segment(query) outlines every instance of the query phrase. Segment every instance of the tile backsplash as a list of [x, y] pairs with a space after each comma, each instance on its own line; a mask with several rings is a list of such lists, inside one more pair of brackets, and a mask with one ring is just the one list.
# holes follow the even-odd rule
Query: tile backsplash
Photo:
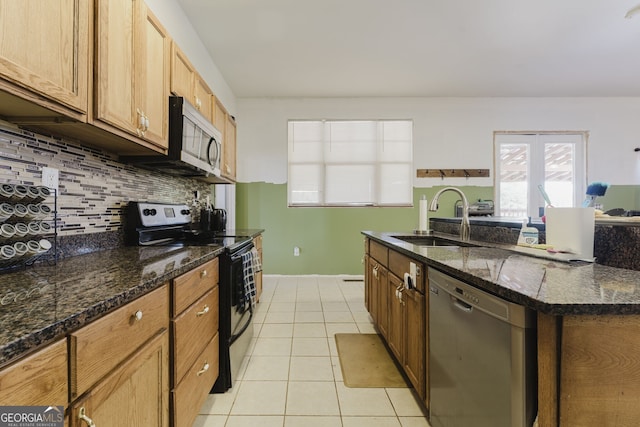
[[124, 209], [129, 201], [151, 201], [175, 203], [191, 203], [196, 190], [207, 196], [211, 190], [209, 184], [191, 179], [171, 176], [120, 163], [117, 155], [56, 138], [36, 134], [0, 123], [0, 182], [18, 184], [41, 185], [42, 167], [51, 167], [59, 170], [58, 220], [58, 233], [59, 237], [87, 235], [93, 233], [118, 232], [122, 230]]

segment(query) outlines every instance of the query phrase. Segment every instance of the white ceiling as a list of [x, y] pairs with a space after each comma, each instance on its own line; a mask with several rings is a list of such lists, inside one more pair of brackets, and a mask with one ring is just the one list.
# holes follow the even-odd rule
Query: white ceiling
[[640, 0], [178, 0], [235, 95], [241, 97], [481, 96], [640, 96], [640, 13], [627, 20], [625, 16]]

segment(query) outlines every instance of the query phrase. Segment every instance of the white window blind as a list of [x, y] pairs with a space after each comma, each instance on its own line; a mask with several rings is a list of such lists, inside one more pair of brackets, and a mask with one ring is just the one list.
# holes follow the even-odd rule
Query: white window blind
[[496, 209], [497, 215], [517, 217], [540, 217], [540, 208], [546, 205], [537, 186], [542, 185], [549, 196], [554, 207], [568, 207], [579, 206], [585, 196], [586, 169], [585, 165], [586, 137], [584, 133], [552, 133], [526, 134], [499, 133], [495, 134]]
[[288, 206], [411, 206], [413, 201], [412, 180], [412, 132], [413, 122], [409, 120], [360, 120], [356, 121], [336, 120], [290, 120], [288, 124]]

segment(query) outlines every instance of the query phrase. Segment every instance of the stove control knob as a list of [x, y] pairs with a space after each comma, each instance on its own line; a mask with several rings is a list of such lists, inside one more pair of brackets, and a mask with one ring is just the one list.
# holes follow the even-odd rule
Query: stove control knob
[[190, 210], [186, 209], [182, 209], [184, 210], [181, 210], [181, 214], [187, 216], [185, 215], [190, 215]]
[[155, 216], [157, 214], [157, 210], [155, 209], [150, 209], [150, 214], [151, 216]]
[[142, 212], [143, 216], [149, 216], [150, 214], [150, 209], [144, 209]]

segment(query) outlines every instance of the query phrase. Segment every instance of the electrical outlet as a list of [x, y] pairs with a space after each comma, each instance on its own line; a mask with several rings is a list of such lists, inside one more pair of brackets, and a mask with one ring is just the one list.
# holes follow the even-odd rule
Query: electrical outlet
[[42, 185], [52, 189], [58, 190], [59, 170], [54, 168], [44, 167], [42, 169]]
[[300, 248], [296, 246], [294, 248], [294, 256], [300, 256]]

